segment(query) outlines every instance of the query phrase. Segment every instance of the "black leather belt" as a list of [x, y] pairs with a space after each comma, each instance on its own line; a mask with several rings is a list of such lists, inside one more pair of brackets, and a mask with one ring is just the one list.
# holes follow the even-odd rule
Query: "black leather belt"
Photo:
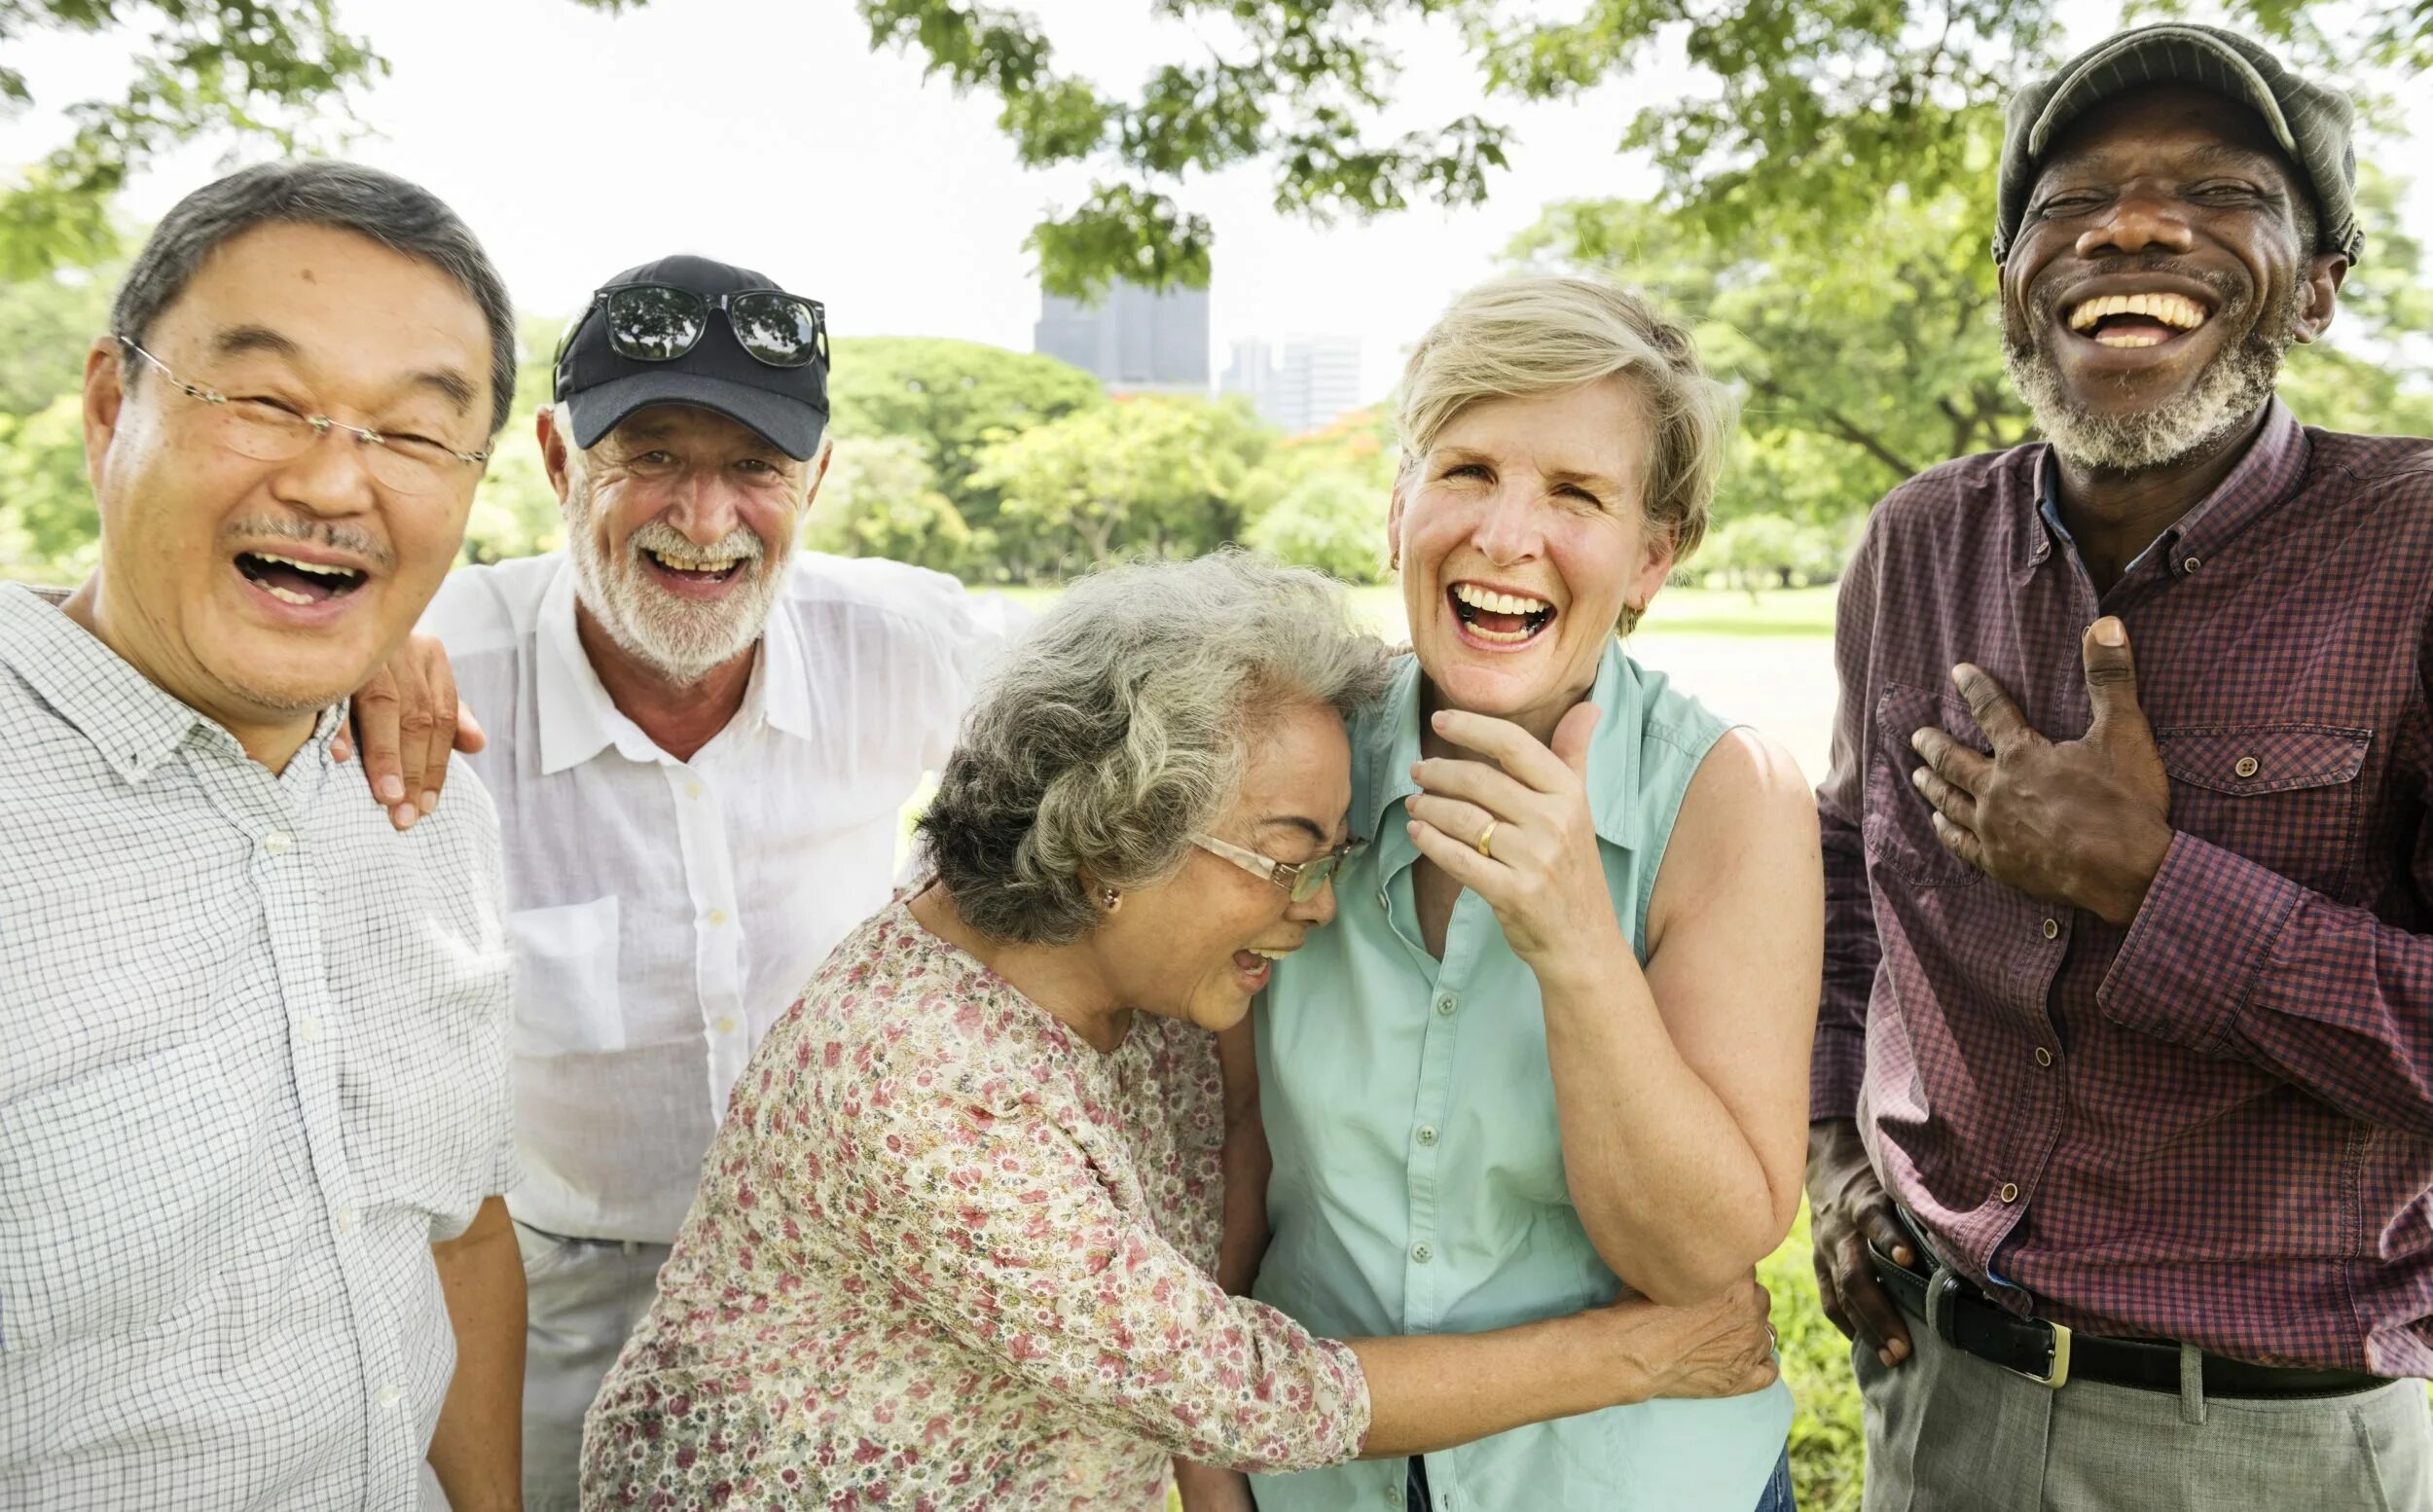
[[[1896, 1264], [1870, 1242], [1877, 1278], [1905, 1312], [1931, 1327], [1944, 1343], [2056, 1389], [2074, 1379], [2176, 1394], [2181, 1388], [2181, 1348], [2167, 1341], [2115, 1339], [2079, 1333], [2048, 1320], [2018, 1316], [1995, 1305], [1970, 1280], [1941, 1267], [1924, 1274]], [[2389, 1384], [2382, 1378], [2352, 1371], [2274, 1367], [2205, 1353], [2201, 1356], [2202, 1386], [2207, 1396], [2263, 1398], [2328, 1397], [2354, 1393]]]

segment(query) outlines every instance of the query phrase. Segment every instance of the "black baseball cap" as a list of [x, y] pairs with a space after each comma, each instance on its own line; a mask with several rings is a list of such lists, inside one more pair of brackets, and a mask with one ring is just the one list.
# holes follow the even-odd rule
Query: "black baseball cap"
[[637, 360], [617, 350], [609, 338], [605, 308], [608, 295], [622, 285], [658, 284], [690, 291], [714, 304], [719, 296], [781, 287], [759, 272], [693, 255], [673, 255], [628, 270], [601, 285], [562, 345], [554, 370], [554, 400], [570, 418], [574, 445], [588, 450], [629, 415], [651, 405], [679, 404], [705, 409], [736, 420], [799, 461], [816, 453], [828, 417], [826, 343], [822, 334], [809, 362], [797, 367], [776, 367], [755, 358], [743, 349], [725, 311], [711, 309], [702, 334], [688, 351], [668, 360]]
[[2003, 261], [2020, 227], [2039, 162], [2066, 125], [2103, 100], [2161, 84], [2182, 83], [2215, 92], [2255, 111], [2311, 188], [2318, 214], [2322, 249], [2339, 252], [2354, 263], [2361, 257], [2364, 239], [2354, 201], [2356, 171], [2352, 135], [2355, 114], [2351, 101], [2339, 90], [2298, 75], [2260, 43], [2225, 28], [2168, 21], [2124, 31], [2077, 55], [2052, 74], [2018, 90], [2008, 102], [2006, 137], [1998, 176], [1998, 223], [1992, 245], [1996, 262]]

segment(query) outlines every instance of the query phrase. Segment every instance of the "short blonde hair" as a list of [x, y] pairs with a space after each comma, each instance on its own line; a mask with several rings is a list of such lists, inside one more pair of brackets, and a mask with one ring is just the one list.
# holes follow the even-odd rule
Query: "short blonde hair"
[[1423, 455], [1459, 412], [1483, 399], [1542, 394], [1624, 375], [1640, 396], [1653, 434], [1642, 486], [1645, 519], [1671, 541], [1677, 561], [1691, 555], [1703, 538], [1734, 414], [1729, 393], [1706, 374], [1688, 330], [1635, 292], [1590, 278], [1539, 274], [1491, 281], [1458, 296], [1422, 338], [1406, 363], [1397, 415], [1398, 437], [1406, 460]]

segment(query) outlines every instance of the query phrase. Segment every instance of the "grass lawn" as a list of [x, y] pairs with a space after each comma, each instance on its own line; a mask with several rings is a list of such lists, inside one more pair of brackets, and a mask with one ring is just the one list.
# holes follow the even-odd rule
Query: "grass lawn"
[[[1754, 598], [1745, 592], [1668, 587], [1659, 596], [1638, 631], [1643, 636], [1696, 635], [1752, 638], [1784, 637], [1831, 637], [1836, 589], [1829, 586], [1768, 592]], [[1404, 638], [1405, 622], [1399, 587], [1389, 584], [1351, 589], [1355, 611], [1380, 634], [1398, 642]], [[1035, 613], [1052, 603], [1063, 592], [1057, 586], [1024, 586], [996, 590]]]

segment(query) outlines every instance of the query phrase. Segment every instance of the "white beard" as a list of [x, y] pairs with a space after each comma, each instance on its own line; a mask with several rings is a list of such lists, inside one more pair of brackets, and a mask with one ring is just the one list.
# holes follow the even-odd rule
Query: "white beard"
[[746, 556], [738, 570], [745, 579], [718, 601], [704, 603], [677, 598], [656, 584], [642, 558], [647, 547], [685, 544], [663, 521], [644, 525], [627, 540], [623, 560], [612, 560], [590, 524], [589, 486], [577, 481], [567, 497], [569, 555], [574, 566], [579, 598], [617, 646], [675, 685], [691, 685], [756, 644], [783, 585], [786, 555], [768, 552], [758, 538], [741, 526], [706, 554]]

